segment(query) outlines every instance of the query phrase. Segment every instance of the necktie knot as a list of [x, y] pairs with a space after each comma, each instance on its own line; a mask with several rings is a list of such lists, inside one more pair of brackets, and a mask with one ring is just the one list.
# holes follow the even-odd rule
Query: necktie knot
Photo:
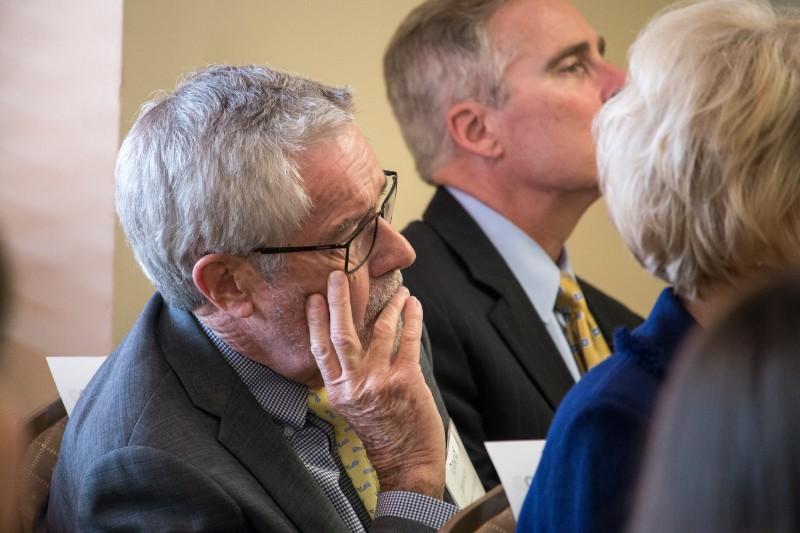
[[575, 278], [569, 273], [562, 272], [561, 275], [559, 290], [556, 299], [556, 305], [563, 314], [578, 313], [588, 310], [583, 294]]

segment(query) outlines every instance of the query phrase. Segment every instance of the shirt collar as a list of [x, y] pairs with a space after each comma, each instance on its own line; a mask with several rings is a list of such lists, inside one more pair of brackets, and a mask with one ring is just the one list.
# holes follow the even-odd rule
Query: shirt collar
[[229, 346], [201, 321], [197, 319], [200, 326], [225, 360], [233, 369], [262, 408], [274, 419], [281, 424], [290, 425], [297, 429], [302, 428], [305, 424], [307, 413], [307, 402], [308, 388], [281, 375], [264, 365], [236, 351]]
[[662, 376], [687, 335], [697, 324], [672, 289], [668, 287], [663, 290], [659, 296], [647, 319], [637, 327], [632, 330], [620, 327], [615, 336], [615, 344], [617, 350], [635, 354], [646, 368], [655, 375]]
[[553, 311], [560, 284], [561, 271], [572, 272], [567, 250], [563, 247], [558, 263], [554, 263], [538, 243], [505, 217], [469, 194], [454, 188], [448, 187], [449, 191], [476, 222], [492, 243], [513, 273], [542, 320], [546, 322], [554, 317]]

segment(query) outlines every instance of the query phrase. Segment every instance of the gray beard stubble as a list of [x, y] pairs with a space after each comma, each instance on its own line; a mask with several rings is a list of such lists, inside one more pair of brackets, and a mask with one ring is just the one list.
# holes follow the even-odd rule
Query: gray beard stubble
[[[371, 291], [369, 297], [365, 312], [364, 322], [357, 327], [357, 332], [363, 347], [367, 347], [371, 339], [374, 323], [380, 313], [386, 306], [402, 284], [403, 280], [400, 270], [395, 270], [380, 279], [377, 286]], [[403, 326], [403, 319], [402, 314], [397, 325], [394, 342], [393, 341], [392, 354], [394, 355], [399, 348], [400, 336]]]
[[[309, 349], [309, 334], [305, 314], [305, 304], [307, 296], [298, 287], [292, 287], [273, 301], [271, 319], [278, 327], [281, 335], [286, 341], [286, 345], [298, 349]], [[403, 283], [402, 275], [398, 269], [376, 280], [373, 280], [365, 312], [363, 323], [355, 325], [356, 331], [363, 348], [366, 349], [369, 345], [375, 320]], [[392, 350], [393, 355], [398, 351], [403, 324], [402, 315], [398, 322]]]

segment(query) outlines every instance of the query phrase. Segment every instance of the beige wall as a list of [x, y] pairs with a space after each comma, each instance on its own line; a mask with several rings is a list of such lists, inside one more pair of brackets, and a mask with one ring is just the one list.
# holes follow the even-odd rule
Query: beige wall
[[113, 232], [113, 169], [118, 140], [122, 18], [122, 0], [88, 0], [71, 4], [53, 0], [0, 1], [0, 211], [0, 234], [12, 262], [14, 305], [3, 353], [6, 359], [2, 374], [16, 390], [23, 410], [29, 411], [57, 396], [43, 358], [47, 355], [103, 355], [111, 349], [111, 315]]
[[[248, 63], [265, 64], [296, 71], [330, 83], [354, 86], [359, 120], [384, 166], [400, 172], [399, 202], [395, 218], [398, 228], [420, 215], [433, 191], [418, 179], [386, 101], [381, 72], [381, 55], [398, 22], [419, 0], [350, 0], [339, 2], [308, 0], [297, 2], [250, 0], [221, 1], [217, 0], [129, 0], [125, 2], [123, 54], [122, 117], [122, 134], [127, 130], [140, 103], [156, 90], [172, 88], [181, 74], [212, 63]], [[646, 275], [630, 257], [608, 221], [603, 202], [598, 202], [580, 225], [569, 243], [573, 264], [579, 273], [622, 299], [642, 314], [647, 312], [661, 285]], [[626, 49], [644, 22], [666, 2], [661, 0], [578, 0], [574, 2], [609, 41], [609, 57], [623, 66]], [[129, 253], [118, 238], [115, 267], [113, 337], [118, 341], [128, 329], [153, 289], [132, 263]]]

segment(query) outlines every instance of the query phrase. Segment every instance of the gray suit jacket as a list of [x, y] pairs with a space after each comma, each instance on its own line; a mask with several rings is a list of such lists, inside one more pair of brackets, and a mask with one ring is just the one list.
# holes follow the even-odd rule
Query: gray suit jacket
[[[106, 361], [81, 396], [67, 426], [53, 480], [47, 520], [54, 531], [278, 531], [337, 532], [346, 530], [336, 511], [287, 443], [280, 429], [263, 410], [206, 337], [190, 313], [171, 308], [156, 293], [127, 337]], [[371, 531], [430, 531], [419, 523], [386, 516], [373, 521]], [[447, 415], [431, 374], [429, 347], [423, 345], [422, 368], [445, 422]]]

